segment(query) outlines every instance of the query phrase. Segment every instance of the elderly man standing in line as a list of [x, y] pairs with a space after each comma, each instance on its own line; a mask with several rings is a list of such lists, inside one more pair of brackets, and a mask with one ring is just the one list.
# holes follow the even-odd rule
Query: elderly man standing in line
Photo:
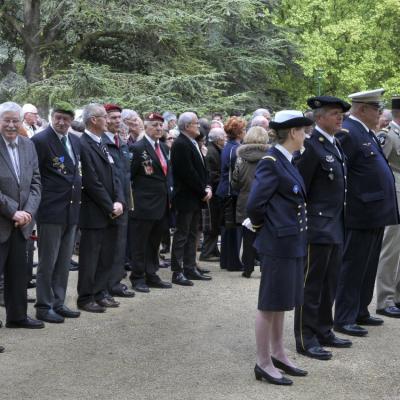
[[253, 118], [250, 125], [253, 127], [259, 126], [263, 128], [268, 131], [269, 127], [269, 120], [263, 116], [261, 115], [260, 115]]
[[122, 108], [115, 104], [105, 104], [104, 107], [107, 113], [107, 130], [104, 142], [108, 150], [114, 161], [115, 171], [122, 186], [124, 197], [124, 201], [127, 206], [124, 210], [123, 214], [116, 220], [118, 228], [117, 237], [114, 246], [114, 253], [109, 282], [108, 283], [108, 290], [107, 297], [113, 296], [124, 297], [134, 297], [135, 293], [129, 290], [127, 286], [121, 282], [125, 275], [125, 259], [127, 247], [128, 214], [128, 209], [131, 211], [132, 207], [130, 181], [130, 155], [128, 147], [124, 142], [119, 134], [121, 126], [121, 114]]
[[121, 115], [122, 123], [128, 127], [129, 138], [128, 136], [127, 145], [129, 146], [133, 145], [136, 141], [140, 140], [143, 135], [143, 124], [137, 112], [133, 110], [129, 109], [122, 109]]
[[17, 103], [7, 102], [0, 105], [0, 253], [0, 274], [4, 274], [5, 289], [4, 294], [7, 321], [6, 328], [43, 328], [45, 323], [33, 319], [27, 316], [27, 288], [26, 284], [28, 272], [26, 256], [26, 242], [31, 233], [34, 222], [34, 218], [40, 204], [41, 194], [40, 174], [35, 146], [29, 139], [17, 135], [21, 125], [21, 108]]
[[132, 261], [132, 271], [130, 278], [134, 290], [138, 292], [149, 293], [149, 288], [168, 289], [172, 287], [171, 283], [162, 281], [157, 274], [159, 263], [158, 253], [163, 233], [168, 224], [171, 195], [170, 190], [170, 178], [171, 170], [167, 155], [168, 151], [165, 144], [159, 142], [163, 132], [163, 119], [160, 114], [153, 112], [145, 117], [145, 133], [144, 138], [135, 143], [131, 148], [132, 154], [131, 177], [133, 193], [133, 200], [135, 207], [131, 214], [131, 223], [130, 228], [132, 232], [131, 236], [133, 240], [131, 249]]
[[106, 311], [106, 307], [115, 307], [117, 302], [111, 297], [107, 297], [107, 289], [113, 261], [114, 249], [118, 228], [116, 219], [122, 215], [124, 210], [124, 198], [122, 186], [115, 171], [115, 162], [107, 149], [105, 142], [106, 138], [104, 134], [107, 127], [107, 112], [101, 104], [89, 104], [83, 110], [82, 119], [86, 126], [85, 133], [80, 137], [81, 147], [82, 177], [82, 200], [80, 218], [81, 237], [79, 257], [80, 265], [78, 279], [78, 295], [77, 306], [84, 311], [97, 313]]
[[[400, 318], [400, 250], [399, 246], [400, 242], [400, 225], [387, 226], [385, 229], [377, 274], [376, 286], [377, 294], [377, 314], [395, 318]], [[400, 97], [397, 96], [392, 98], [392, 109], [393, 121], [389, 123], [389, 126], [380, 131], [377, 135], [386, 157], [393, 172], [396, 187], [398, 206], [400, 199]]]
[[27, 137], [31, 138], [36, 134], [39, 129], [38, 125], [38, 111], [36, 107], [34, 105], [30, 104], [24, 104], [22, 110], [23, 122], [22, 127], [22, 131], [25, 132]]
[[343, 122], [343, 128], [347, 129], [349, 133], [340, 133], [338, 136], [347, 159], [348, 174], [345, 213], [346, 229], [343, 262], [338, 282], [335, 306], [335, 330], [352, 336], [364, 336], [369, 332], [360, 325], [367, 325], [374, 326], [384, 324], [382, 319], [370, 316], [368, 308], [373, 296], [376, 275], [383, 236], [385, 226], [399, 224], [399, 218], [394, 177], [377, 138], [373, 131], [377, 126], [381, 110], [380, 100], [384, 90], [378, 89], [370, 91], [356, 93], [349, 96], [352, 101], [350, 116]]
[[271, 115], [269, 110], [264, 108], [260, 108], [255, 111], [254, 112], [252, 116], [252, 120], [257, 117], [259, 116], [263, 116], [265, 118], [269, 121], [271, 121]]
[[[204, 238], [202, 250], [199, 259], [202, 261], [219, 261], [220, 257], [220, 252], [217, 244], [221, 229], [222, 215], [222, 205], [220, 199], [214, 195], [209, 202], [210, 208], [211, 226], [211, 230], [204, 232]], [[209, 176], [209, 181], [214, 194], [220, 181], [221, 169], [221, 152], [225, 144], [226, 133], [223, 128], [214, 128], [209, 131], [208, 137], [207, 154], [205, 158]]]
[[173, 204], [176, 211], [176, 229], [173, 240], [171, 255], [172, 282], [179, 285], [192, 286], [192, 280], [211, 280], [211, 277], [203, 274], [196, 268], [196, 240], [200, 218], [200, 212], [203, 204], [212, 198], [212, 190], [208, 183], [208, 175], [205, 160], [195, 139], [200, 134], [198, 116], [192, 112], [183, 112], [178, 119], [178, 126], [180, 134], [174, 142], [171, 151], [171, 160], [173, 172], [174, 188]]
[[36, 315], [38, 319], [51, 323], [63, 323], [65, 318], [79, 318], [80, 312], [71, 310], [64, 304], [66, 295], [70, 265], [79, 218], [81, 191], [81, 178], [79, 169], [80, 159], [80, 141], [78, 137], [68, 133], [74, 114], [73, 107], [66, 102], [59, 102], [53, 106], [50, 125], [44, 130], [32, 137], [38, 156], [43, 189], [41, 202], [38, 212], [37, 220], [39, 235], [39, 261], [37, 273], [37, 289]]

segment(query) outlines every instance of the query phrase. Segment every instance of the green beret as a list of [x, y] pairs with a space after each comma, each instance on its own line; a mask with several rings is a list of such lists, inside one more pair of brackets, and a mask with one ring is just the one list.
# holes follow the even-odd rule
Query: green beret
[[58, 112], [68, 114], [72, 116], [73, 119], [74, 117], [74, 107], [69, 103], [65, 101], [58, 101], [53, 104], [52, 107], [53, 112]]

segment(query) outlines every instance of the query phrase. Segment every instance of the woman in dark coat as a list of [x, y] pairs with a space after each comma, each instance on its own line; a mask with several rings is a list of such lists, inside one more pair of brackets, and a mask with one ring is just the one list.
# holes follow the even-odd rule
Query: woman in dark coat
[[[228, 197], [232, 196], [236, 202], [238, 193], [232, 189], [229, 176], [233, 173], [237, 156], [236, 151], [245, 134], [246, 123], [244, 119], [237, 117], [230, 117], [224, 127], [228, 140], [221, 154], [221, 178], [217, 189], [216, 194], [225, 203]], [[228, 227], [224, 226], [221, 231], [221, 248], [220, 267], [229, 271], [240, 271], [244, 269], [240, 259], [241, 231], [241, 225], [235, 227]]]
[[254, 371], [257, 380], [264, 379], [271, 383], [281, 385], [291, 385], [293, 381], [281, 375], [281, 370], [292, 376], [304, 376], [308, 373], [297, 368], [286, 354], [283, 343], [284, 312], [302, 304], [303, 300], [304, 262], [306, 254], [306, 239], [307, 225], [305, 185], [299, 172], [292, 162], [294, 153], [302, 149], [305, 136], [305, 127], [312, 124], [312, 121], [304, 117], [300, 111], [284, 110], [276, 114], [275, 119], [270, 125], [275, 134], [274, 145], [258, 164], [255, 177], [247, 204], [247, 212], [252, 224], [247, 227], [260, 230], [254, 244], [261, 257], [261, 276], [256, 324], [257, 362]]
[[[243, 140], [243, 144], [238, 147], [237, 152], [237, 158], [235, 168], [232, 177], [232, 188], [238, 192], [238, 196], [236, 208], [236, 222], [241, 225], [247, 218], [246, 206], [251, 187], [254, 177], [257, 164], [265, 154], [270, 145], [267, 145], [269, 138], [267, 131], [261, 127], [257, 126], [251, 128], [246, 134]], [[243, 244], [242, 255], [242, 261], [244, 268], [243, 277], [249, 278], [254, 270], [257, 253], [253, 246], [256, 235], [254, 232], [242, 225]]]

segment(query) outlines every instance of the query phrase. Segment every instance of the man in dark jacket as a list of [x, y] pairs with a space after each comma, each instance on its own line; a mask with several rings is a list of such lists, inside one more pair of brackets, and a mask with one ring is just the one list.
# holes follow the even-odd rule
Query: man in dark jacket
[[174, 192], [173, 202], [176, 212], [176, 229], [173, 240], [171, 256], [172, 283], [191, 287], [194, 283], [189, 279], [198, 280], [208, 280], [212, 278], [201, 273], [196, 266], [196, 239], [202, 205], [212, 198], [212, 190], [208, 183], [208, 175], [204, 158], [195, 140], [199, 133], [199, 124], [197, 115], [192, 112], [183, 112], [178, 119], [178, 126], [180, 134], [174, 142], [171, 151], [171, 161], [173, 170]]
[[130, 155], [128, 147], [121, 138], [119, 134], [121, 123], [121, 116], [122, 108], [114, 104], [105, 104], [104, 107], [107, 113], [107, 128], [105, 144], [114, 161], [115, 171], [122, 186], [126, 207], [122, 215], [116, 220], [117, 226], [117, 236], [114, 249], [114, 253], [109, 282], [108, 283], [108, 295], [122, 297], [134, 297], [134, 292], [129, 290], [127, 286], [121, 282], [125, 275], [125, 262], [127, 242], [128, 216], [128, 212], [132, 207], [130, 181]]
[[106, 127], [107, 114], [103, 106], [96, 104], [90, 104], [83, 109], [82, 119], [86, 127], [85, 132], [80, 139], [81, 143], [82, 178], [82, 201], [80, 219], [81, 236], [80, 249], [80, 265], [78, 279], [78, 297], [77, 304], [80, 309], [90, 312], [104, 312], [107, 307], [115, 307], [115, 301], [111, 298], [106, 297], [108, 283], [113, 259], [114, 247], [117, 236], [118, 227], [115, 220], [123, 214], [124, 206], [124, 196], [121, 184], [115, 170], [115, 162], [104, 143], [106, 139], [104, 134]]
[[170, 167], [165, 146], [160, 140], [162, 135], [163, 117], [157, 113], [151, 113], [145, 117], [145, 134], [143, 138], [131, 146], [132, 158], [131, 175], [134, 209], [131, 214], [131, 236], [133, 240], [131, 249], [132, 261], [132, 271], [130, 278], [134, 290], [146, 293], [150, 291], [149, 287], [164, 289], [173, 287], [170, 283], [162, 281], [157, 274], [159, 263], [158, 253], [163, 232], [168, 224], [168, 220], [170, 204], [170, 190], [169, 183]]
[[[220, 199], [214, 195], [209, 202], [211, 222], [211, 230], [204, 232], [204, 238], [202, 250], [199, 259], [202, 261], [219, 261], [220, 253], [217, 244], [220, 233], [220, 229], [222, 216], [222, 205]], [[209, 175], [209, 181], [214, 194], [220, 181], [221, 167], [221, 151], [224, 146], [226, 134], [222, 128], [215, 128], [209, 131], [208, 137], [207, 154], [205, 158], [207, 168]]]
[[37, 221], [39, 233], [39, 261], [37, 273], [37, 291], [36, 314], [37, 318], [50, 323], [59, 323], [64, 322], [64, 318], [79, 318], [80, 312], [71, 310], [64, 305], [68, 281], [70, 262], [73, 250], [79, 217], [81, 197], [80, 154], [80, 140], [76, 135], [67, 134], [74, 116], [73, 106], [65, 102], [61, 102], [53, 106], [50, 125], [43, 131], [32, 137], [38, 156], [42, 185], [42, 199], [38, 212]]
[[399, 218], [394, 178], [379, 142], [373, 131], [378, 124], [381, 107], [380, 100], [384, 90], [379, 89], [371, 91], [356, 93], [349, 96], [352, 100], [352, 106], [350, 116], [344, 121], [343, 126], [349, 132], [338, 135], [341, 144], [348, 161], [348, 173], [345, 215], [346, 227], [346, 238], [342, 268], [339, 278], [335, 304], [335, 330], [347, 334], [355, 336], [364, 336], [369, 332], [360, 325], [380, 325], [384, 323], [382, 319], [370, 316], [368, 307], [372, 299], [377, 269], [385, 226], [399, 224]]
[[335, 136], [341, 129], [344, 112], [348, 111], [351, 105], [338, 98], [330, 96], [320, 96], [308, 99], [308, 104], [314, 111], [316, 126], [310, 138], [304, 142], [305, 149], [298, 162], [298, 167], [306, 185], [307, 195], [308, 225], [307, 237], [308, 241], [308, 257], [305, 269], [304, 296], [304, 304], [296, 308], [295, 317], [295, 329], [296, 347], [298, 352], [309, 357], [326, 361], [332, 357], [332, 353], [321, 346], [338, 347], [351, 347], [350, 340], [337, 338], [332, 331], [333, 325], [332, 308], [336, 292], [337, 279], [342, 262], [344, 237], [344, 208], [346, 189], [346, 175], [345, 156]]

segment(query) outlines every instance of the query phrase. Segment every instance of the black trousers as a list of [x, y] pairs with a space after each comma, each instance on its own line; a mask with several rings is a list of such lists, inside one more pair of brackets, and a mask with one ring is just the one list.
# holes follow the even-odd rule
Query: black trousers
[[161, 220], [149, 220], [131, 219], [130, 228], [132, 231], [130, 236], [133, 238], [131, 249], [132, 261], [132, 271], [130, 277], [130, 281], [147, 280], [145, 281], [159, 280], [156, 274], [159, 267], [159, 250], [161, 239], [166, 227], [168, 226], [167, 212]]
[[217, 245], [219, 236], [221, 232], [222, 216], [222, 202], [220, 198], [216, 196], [213, 196], [209, 203], [210, 209], [211, 229], [203, 232], [204, 236], [203, 244], [201, 253], [201, 257], [205, 257], [205, 258], [213, 256], [220, 256], [220, 252]]
[[27, 317], [27, 291], [28, 267], [26, 255], [27, 242], [18, 228], [13, 228], [9, 239], [5, 242], [0, 244], [0, 275], [4, 273], [4, 298], [6, 310], [6, 315], [7, 321], [21, 321]]
[[173, 239], [171, 255], [171, 270], [175, 272], [182, 272], [183, 268], [188, 269], [194, 269], [196, 266], [196, 248], [197, 244], [196, 240], [200, 218], [200, 209], [187, 212], [176, 212], [176, 230]]
[[111, 225], [102, 229], [81, 229], [81, 235], [79, 261], [78, 282], [78, 297], [77, 302], [78, 306], [94, 301], [99, 300], [105, 297], [107, 292], [107, 286], [109, 281], [113, 259], [115, 242], [117, 237], [117, 225]]
[[369, 316], [368, 306], [372, 300], [379, 257], [383, 238], [384, 228], [378, 228], [366, 230], [346, 230], [346, 241], [344, 251], [343, 262], [338, 282], [335, 306], [335, 325], [343, 325], [356, 323], [357, 319], [362, 319]]
[[220, 268], [235, 271], [243, 269], [243, 265], [240, 259], [240, 250], [242, 238], [242, 228], [239, 224], [237, 227], [227, 229], [223, 227], [221, 234], [221, 247]]
[[242, 256], [242, 261], [244, 268], [244, 270], [250, 272], [254, 271], [254, 267], [257, 256], [257, 252], [253, 245], [256, 238], [256, 233], [242, 226], [243, 245]]
[[118, 286], [125, 275], [125, 270], [124, 266], [125, 264], [127, 241], [128, 219], [128, 213], [125, 211], [118, 219], [119, 224], [116, 229], [117, 231], [116, 235], [116, 240], [114, 244], [114, 253], [109, 282], [108, 283], [108, 289], [111, 293], [114, 290], [118, 290]]
[[304, 276], [304, 305], [295, 308], [295, 320], [294, 327], [296, 343], [296, 348], [305, 350], [312, 347], [320, 345], [319, 340], [332, 338], [333, 317], [332, 309], [335, 298], [338, 277], [342, 263], [343, 247], [341, 244], [310, 244], [308, 247], [308, 253]]

